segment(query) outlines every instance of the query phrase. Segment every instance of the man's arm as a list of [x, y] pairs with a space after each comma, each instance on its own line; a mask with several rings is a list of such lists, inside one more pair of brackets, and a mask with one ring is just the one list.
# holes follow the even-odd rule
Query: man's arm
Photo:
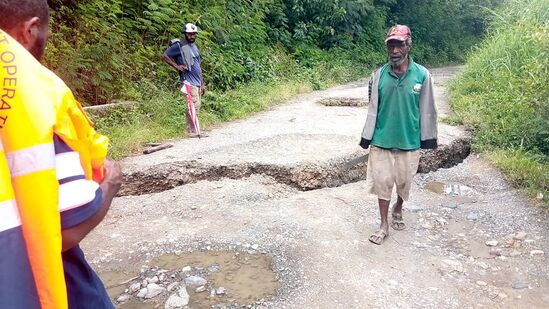
[[172, 57], [168, 56], [166, 52], [162, 55], [162, 58], [164, 61], [165, 62], [174, 68], [178, 71], [184, 72], [184, 71], [188, 70], [187, 66], [183, 64], [179, 65], [176, 63]]
[[100, 185], [102, 192], [102, 203], [100, 209], [92, 216], [85, 221], [73, 227], [62, 230], [62, 250], [65, 251], [70, 249], [77, 245], [80, 241], [84, 239], [86, 235], [102, 221], [109, 209], [113, 199], [120, 188], [122, 181], [122, 173], [119, 164], [113, 161], [107, 159], [105, 162], [105, 167], [106, 175], [103, 181]]

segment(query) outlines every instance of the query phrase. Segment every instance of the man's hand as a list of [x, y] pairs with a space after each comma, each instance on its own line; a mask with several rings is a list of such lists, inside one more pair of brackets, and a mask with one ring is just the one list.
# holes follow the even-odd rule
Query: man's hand
[[105, 174], [105, 178], [101, 184], [102, 190], [112, 194], [112, 198], [118, 192], [121, 186], [122, 182], [122, 175], [120, 166], [117, 162], [106, 159], [104, 163]]
[[179, 71], [183, 72], [188, 71], [188, 67], [186, 65], [182, 64], [180, 65], [176, 65], [176, 69]]

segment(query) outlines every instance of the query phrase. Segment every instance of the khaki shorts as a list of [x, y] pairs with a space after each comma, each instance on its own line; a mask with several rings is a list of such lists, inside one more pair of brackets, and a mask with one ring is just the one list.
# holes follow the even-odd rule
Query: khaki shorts
[[368, 193], [377, 195], [378, 199], [391, 200], [393, 188], [396, 184], [396, 193], [404, 200], [409, 200], [410, 189], [414, 176], [417, 172], [420, 154], [419, 150], [409, 151], [389, 150], [371, 146], [370, 149], [367, 170], [367, 187]]

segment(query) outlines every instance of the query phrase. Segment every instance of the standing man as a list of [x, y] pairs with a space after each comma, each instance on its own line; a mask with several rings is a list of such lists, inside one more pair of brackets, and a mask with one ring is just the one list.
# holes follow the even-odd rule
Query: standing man
[[86, 261], [79, 243], [105, 216], [115, 195], [120, 187], [122, 179], [119, 164], [105, 159], [109, 139], [98, 134], [67, 86], [52, 72], [40, 64], [48, 36], [49, 7], [46, 0], [0, 0], [0, 149], [0, 249], [0, 308], [58, 309], [71, 308], [114, 308], [100, 279]]
[[380, 229], [371, 235], [369, 239], [372, 243], [380, 245], [389, 234], [388, 211], [393, 189], [396, 185], [397, 201], [393, 204], [391, 227], [396, 230], [405, 229], [402, 213], [403, 202], [409, 198], [411, 184], [418, 168], [420, 155], [419, 149], [435, 149], [437, 145], [437, 116], [432, 87], [432, 77], [427, 69], [413, 61], [409, 55], [412, 45], [412, 39], [409, 27], [402, 25], [394, 25], [388, 32], [385, 40], [389, 61], [373, 73], [370, 82], [370, 101], [366, 123], [363, 130], [360, 146], [366, 149], [370, 146], [367, 176], [368, 192], [377, 195], [381, 219]]
[[[194, 44], [197, 34], [197, 26], [191, 23], [187, 23], [183, 30], [183, 36], [182, 40], [177, 41], [166, 50], [163, 55], [163, 60], [179, 72], [180, 78], [179, 88], [184, 87], [185, 82], [190, 84], [191, 95], [197, 117], [201, 106], [201, 98], [204, 94], [205, 90], [201, 67], [201, 57], [198, 47]], [[192, 116], [187, 108], [186, 115], [186, 129], [188, 134], [194, 137], [198, 133], [196, 129], [193, 125]]]

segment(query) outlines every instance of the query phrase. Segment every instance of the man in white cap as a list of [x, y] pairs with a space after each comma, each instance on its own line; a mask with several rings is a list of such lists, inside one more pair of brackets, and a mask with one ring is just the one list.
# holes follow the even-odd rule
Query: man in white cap
[[370, 101], [366, 123], [364, 127], [360, 144], [365, 149], [370, 148], [367, 175], [368, 192], [377, 195], [381, 219], [380, 229], [370, 236], [369, 241], [380, 246], [389, 234], [388, 212], [393, 189], [396, 186], [397, 199], [393, 206], [391, 226], [394, 230], [404, 230], [405, 226], [402, 215], [403, 202], [409, 198], [411, 184], [418, 168], [420, 154], [418, 149], [433, 149], [437, 147], [437, 114], [434, 100], [431, 75], [427, 69], [413, 61], [409, 55], [412, 45], [411, 29], [404, 25], [395, 25], [389, 29], [385, 39], [389, 62], [374, 72], [370, 81]]
[[[183, 29], [183, 38], [177, 44], [173, 44], [163, 53], [163, 60], [179, 72], [180, 78], [180, 89], [185, 81], [190, 84], [191, 94], [197, 116], [201, 105], [201, 98], [205, 92], [204, 83], [201, 68], [201, 57], [198, 47], [194, 44], [198, 31], [197, 26], [191, 23], [187, 23]], [[192, 118], [189, 110], [187, 110], [186, 115], [187, 124], [186, 125], [187, 132], [191, 137], [197, 134], [192, 122]]]

